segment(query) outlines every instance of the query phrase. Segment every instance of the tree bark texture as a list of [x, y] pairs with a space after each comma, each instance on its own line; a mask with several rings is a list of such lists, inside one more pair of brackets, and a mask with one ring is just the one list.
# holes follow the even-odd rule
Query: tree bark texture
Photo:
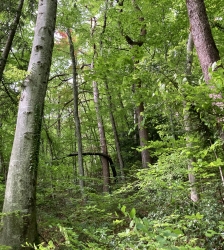
[[[108, 154], [107, 145], [106, 139], [104, 126], [102, 116], [100, 112], [100, 105], [99, 92], [98, 85], [97, 81], [93, 81], [92, 85], [93, 87], [93, 91], [94, 101], [97, 119], [98, 129], [99, 133], [100, 141], [101, 152], [106, 155]], [[109, 192], [110, 179], [110, 175], [109, 166], [107, 159], [104, 158], [106, 157], [101, 157], [102, 166], [103, 182], [103, 192]], [[96, 25], [96, 19], [94, 16], [91, 20], [91, 36], [93, 36], [95, 31]], [[94, 42], [93, 49], [94, 51], [92, 65], [91, 63], [91, 68], [93, 71], [94, 67], [94, 59], [97, 55], [97, 47], [95, 43]]]
[[2, 225], [0, 233], [0, 244], [10, 246], [14, 249], [22, 249], [21, 244], [27, 242], [34, 243], [37, 238], [36, 207], [36, 184], [41, 124], [43, 114], [44, 100], [46, 93], [51, 63], [52, 53], [54, 41], [54, 33], [56, 17], [57, 4], [57, 0], [39, 0], [38, 11], [33, 44], [28, 70], [28, 75], [24, 81], [22, 87], [19, 105], [16, 128], [10, 161], [4, 201], [3, 210], [4, 215], [2, 219]]
[[[143, 123], [143, 119], [144, 105], [142, 101], [136, 109], [137, 116], [138, 120], [138, 126], [139, 134], [140, 146], [144, 148], [146, 145], [147, 147], [148, 137], [148, 133], [147, 129], [144, 125]], [[148, 149], [143, 149], [141, 152], [142, 163], [142, 167], [145, 168], [147, 168], [149, 163], [151, 163], [151, 158]]]
[[[189, 19], [190, 21], [191, 31], [196, 49], [199, 59], [205, 80], [208, 84], [210, 79], [209, 72], [209, 67], [215, 62], [220, 61], [220, 56], [214, 40], [212, 34], [205, 7], [204, 0], [186, 0], [187, 7]], [[221, 93], [218, 94], [211, 94], [210, 97], [215, 100], [218, 99], [220, 100], [215, 102], [212, 104], [218, 106], [223, 110], [223, 101], [220, 102], [223, 98]], [[217, 129], [219, 133], [221, 140], [224, 141], [223, 123], [222, 120], [217, 119]], [[220, 168], [221, 177], [223, 176]], [[213, 88], [213, 86], [210, 87]]]
[[[93, 81], [93, 88], [94, 100], [97, 118], [98, 127], [100, 139], [101, 152], [107, 155], [108, 153], [106, 139], [105, 133], [102, 116], [101, 116], [100, 112], [99, 95], [98, 85], [96, 81]], [[105, 157], [101, 157], [102, 164], [103, 180], [103, 192], [109, 192], [110, 178], [109, 166], [108, 161]]]
[[70, 47], [70, 55], [72, 63], [73, 75], [73, 86], [74, 106], [74, 113], [75, 127], [76, 133], [75, 133], [77, 140], [78, 156], [78, 160], [79, 178], [79, 183], [82, 194], [84, 191], [84, 182], [82, 178], [84, 175], [83, 159], [82, 152], [83, 148], [82, 145], [81, 128], [79, 116], [78, 105], [78, 93], [77, 78], [76, 65], [76, 61], [74, 49], [74, 45], [72, 40], [71, 33], [69, 29], [67, 29], [67, 33]]
[[194, 44], [198, 55], [205, 81], [208, 82], [210, 78], [208, 70], [212, 65], [216, 61], [220, 60], [219, 52], [214, 41], [209, 23], [204, 2], [204, 0], [186, 0], [187, 7], [190, 24], [190, 30], [193, 37]]

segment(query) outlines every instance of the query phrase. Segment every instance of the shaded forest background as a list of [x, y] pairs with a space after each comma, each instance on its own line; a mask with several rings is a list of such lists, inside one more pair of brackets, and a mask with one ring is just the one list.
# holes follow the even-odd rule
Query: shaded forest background
[[[222, 171], [224, 163], [223, 142], [223, 70], [221, 62], [224, 52], [224, 34], [223, 5], [222, 1], [205, 1], [208, 19], [220, 59], [210, 64], [208, 80], [205, 75], [192, 39], [188, 13], [185, 1], [177, 0], [146, 1], [142, 0], [93, 1], [81, 0], [60, 0], [58, 6], [52, 61], [45, 103], [40, 142], [36, 201], [39, 242], [27, 242], [27, 248], [40, 249], [184, 249], [224, 249], [223, 232], [224, 228], [223, 207], [224, 203], [223, 190], [224, 181]], [[17, 112], [24, 80], [28, 74], [27, 70], [30, 58], [37, 12], [37, 0], [24, 1], [21, 14], [4, 70], [0, 76], [0, 204], [3, 208], [5, 189], [16, 124]], [[13, 21], [18, 12], [18, 1], [12, 0], [0, 4], [0, 48], [2, 53], [0, 71], [3, 66], [3, 53], [13, 27]]]

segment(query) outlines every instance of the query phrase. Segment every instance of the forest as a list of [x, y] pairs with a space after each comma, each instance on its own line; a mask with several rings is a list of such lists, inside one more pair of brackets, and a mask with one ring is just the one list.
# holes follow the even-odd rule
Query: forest
[[224, 32], [223, 1], [213, 0], [147, 0], [2, 0], [0, 6], [0, 219], [0, 250], [20, 250], [24, 249], [57, 250], [75, 249], [112, 250], [224, 250], [224, 103], [223, 99], [224, 83], [224, 70], [222, 60], [224, 56]]

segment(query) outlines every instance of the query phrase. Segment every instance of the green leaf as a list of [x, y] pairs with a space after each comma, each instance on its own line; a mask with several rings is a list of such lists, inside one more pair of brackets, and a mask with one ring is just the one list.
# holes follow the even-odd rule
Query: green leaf
[[136, 209], [134, 208], [132, 208], [131, 213], [130, 211], [130, 215], [129, 213], [131, 219], [134, 219], [136, 215]]
[[207, 230], [206, 234], [205, 232], [206, 237], [212, 237], [217, 234], [219, 234], [213, 230]]
[[126, 210], [126, 206], [124, 204], [121, 208], [121, 212], [126, 216], [127, 214]]

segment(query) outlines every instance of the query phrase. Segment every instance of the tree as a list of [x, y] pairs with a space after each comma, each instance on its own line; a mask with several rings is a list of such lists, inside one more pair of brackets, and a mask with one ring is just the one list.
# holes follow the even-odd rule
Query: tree
[[[187, 140], [186, 147], [190, 149], [193, 147], [191, 140], [190, 142], [190, 136], [192, 132], [192, 127], [191, 114], [189, 110], [188, 109], [186, 101], [184, 101], [184, 124], [186, 135], [186, 142]], [[196, 180], [195, 176], [193, 172], [193, 165], [194, 159], [192, 156], [188, 161], [188, 169], [189, 173], [188, 174], [191, 187], [190, 189], [191, 191], [190, 196], [191, 194], [191, 200], [195, 202], [199, 201], [199, 197], [196, 186]], [[187, 44], [187, 48], [186, 73], [186, 77], [190, 83], [191, 72], [193, 60], [193, 51], [194, 45], [191, 32], [189, 35]]]
[[[102, 117], [100, 111], [99, 94], [98, 85], [96, 81], [93, 81], [93, 91], [95, 107], [97, 119], [99, 135], [100, 139], [100, 143], [101, 151], [102, 153], [108, 155], [107, 144], [106, 139], [104, 126]], [[109, 192], [110, 179], [109, 164], [107, 160], [105, 157], [101, 157], [102, 164], [103, 182], [103, 191], [105, 192]]]
[[[136, 53], [133, 57], [134, 71], [133, 73], [135, 74], [137, 70], [137, 66], [139, 62], [138, 55], [136, 59], [136, 56], [139, 49], [140, 51], [140, 47], [144, 44], [147, 33], [145, 21], [143, 14], [140, 7], [138, 5], [135, 0], [133, 0], [132, 3], [134, 9], [138, 14], [138, 20], [141, 25], [139, 34], [137, 39], [133, 40], [129, 35], [125, 34], [121, 25], [121, 23], [119, 23], [121, 30], [122, 35], [125, 37], [126, 42], [130, 45], [134, 52], [135, 50], [135, 46], [137, 46]], [[144, 104], [142, 100], [138, 100], [139, 104], [137, 106], [135, 111], [137, 116], [138, 123], [139, 143], [142, 148], [141, 153], [142, 163], [142, 167], [147, 169], [148, 165], [148, 164], [152, 162], [150, 154], [148, 149], [146, 148], [148, 139], [148, 133], [147, 128], [143, 123], [144, 117]], [[135, 82], [134, 87], [133, 85], [134, 92], [141, 92], [142, 82], [141, 78], [137, 78]], [[125, 1], [118, 1], [120, 6], [123, 6], [124, 2]], [[142, 99], [142, 96], [139, 98]]]
[[219, 61], [220, 59], [219, 52], [216, 46], [211, 30], [206, 11], [206, 6], [205, 8], [204, 0], [187, 0], [186, 2], [190, 24], [190, 28], [194, 43], [200, 62], [200, 63], [204, 77], [206, 82], [208, 82], [210, 78], [209, 73], [209, 67], [211, 67], [213, 63]]
[[[123, 181], [125, 180], [124, 169], [124, 163], [121, 151], [120, 142], [119, 136], [118, 135], [117, 128], [114, 116], [113, 109], [112, 97], [110, 91], [108, 81], [106, 73], [105, 76], [104, 83], [107, 97], [110, 119], [111, 124], [113, 133], [117, 156], [119, 162], [121, 179]], [[102, 38], [106, 30], [107, 26], [108, 4], [108, 0], [106, 0], [105, 3], [105, 9], [103, 17], [103, 27], [102, 31], [100, 35], [101, 37], [100, 41], [101, 51], [103, 54], [102, 46], [103, 48], [103, 43]]]
[[20, 0], [19, 3], [18, 8], [16, 12], [16, 15], [11, 28], [9, 32], [9, 34], [6, 42], [5, 47], [2, 52], [2, 54], [0, 60], [0, 81], [2, 81], [3, 74], [8, 57], [12, 44], [19, 22], [21, 15], [24, 2], [24, 0]]
[[[203, 0], [186, 0], [187, 7], [190, 24], [191, 31], [196, 49], [202, 70], [206, 83], [210, 84], [211, 89], [215, 88], [210, 83], [211, 77], [209, 73], [209, 69], [212, 65], [220, 60], [220, 56], [213, 37], [208, 19], [205, 5]], [[223, 102], [218, 101], [217, 103], [217, 99], [222, 100], [222, 93], [214, 94], [213, 93], [209, 96], [216, 101], [212, 104], [223, 109]], [[222, 125], [222, 118], [217, 120], [217, 128], [219, 132], [219, 135], [222, 141], [224, 141], [224, 135]], [[220, 174], [223, 182], [223, 175], [221, 167], [219, 167]], [[216, 65], [213, 69], [217, 69]]]
[[[4, 72], [7, 61], [12, 45], [14, 37], [16, 33], [17, 27], [19, 23], [21, 15], [24, 2], [24, 0], [20, 0], [16, 11], [16, 15], [11, 25], [9, 33], [4, 47], [0, 58], [0, 81], [3, 86], [4, 90], [13, 103], [15, 104], [15, 101], [11, 95], [9, 90], [7, 88], [2, 78], [3, 78], [3, 72]], [[7, 172], [6, 169], [4, 156], [3, 151], [2, 139], [0, 142], [0, 174], [4, 177], [2, 178], [6, 179]], [[1, 123], [0, 130], [2, 130], [2, 125]]]
[[41, 126], [43, 116], [44, 100], [46, 92], [51, 63], [52, 52], [54, 43], [54, 33], [56, 17], [57, 1], [39, 0], [38, 11], [32, 50], [28, 70], [28, 74], [21, 87], [22, 89], [20, 98], [15, 135], [11, 155], [4, 201], [3, 210], [3, 214], [0, 241], [1, 244], [10, 246], [14, 249], [22, 249], [21, 245], [27, 241], [31, 243], [35, 242], [38, 236], [37, 232], [36, 213], [36, 189], [37, 173]]
[[108, 103], [109, 107], [110, 119], [114, 136], [115, 145], [117, 154], [117, 157], [119, 162], [120, 170], [121, 180], [124, 181], [125, 179], [124, 168], [124, 164], [122, 155], [121, 151], [120, 140], [118, 135], [117, 128], [113, 112], [113, 108], [112, 99], [111, 95], [109, 91], [109, 87], [106, 79], [105, 81], [105, 87], [107, 94]]
[[[223, 213], [223, 187], [220, 183], [217, 168], [224, 165], [223, 142], [217, 138], [217, 117], [223, 117], [223, 111], [214, 105], [214, 100], [208, 96], [212, 92], [223, 93], [223, 71], [221, 67], [214, 71], [207, 84], [202, 80], [201, 68], [197, 58], [192, 59], [193, 40], [189, 36], [188, 53], [185, 48], [189, 33], [186, 3], [181, 0], [146, 1], [142, 0], [100, 0], [96, 1], [82, 0], [60, 0], [57, 15], [57, 26], [51, 71], [45, 101], [45, 105], [40, 142], [36, 205], [38, 216], [38, 232], [40, 236], [41, 245], [36, 247], [42, 249], [66, 248], [71, 249], [131, 249], [135, 248], [164, 249], [184, 248], [191, 249], [222, 249]], [[33, 28], [33, 21], [27, 11], [36, 0], [25, 1], [20, 21], [7, 62], [3, 79], [8, 91], [0, 84], [0, 129], [0, 162], [3, 167], [7, 166], [14, 132], [14, 110], [20, 98], [19, 85], [29, 60]], [[222, 1], [214, 0], [207, 3], [208, 17], [213, 25], [213, 35], [221, 55], [224, 51], [222, 40], [224, 21], [222, 17]], [[0, 19], [5, 23], [0, 29], [0, 44], [4, 45], [10, 29], [18, 0], [3, 1], [3, 7], [7, 6], [9, 11], [0, 12]], [[80, 178], [78, 158], [78, 144], [82, 139], [84, 178]], [[141, 161], [141, 150], [149, 151], [153, 162], [147, 168], [149, 160]], [[114, 183], [117, 169], [119, 179], [118, 159], [120, 163], [120, 173], [125, 172], [125, 182]], [[80, 119], [82, 133], [74, 135], [76, 118]], [[69, 53], [69, 43], [65, 28], [69, 28], [74, 45]], [[4, 182], [0, 180], [0, 207], [3, 203]], [[84, 199], [80, 192], [79, 180], [85, 180]], [[110, 170], [106, 167], [102, 177], [102, 163], [100, 159], [108, 162]], [[106, 192], [110, 184], [110, 195], [101, 192], [103, 184]], [[26, 216], [18, 212], [18, 218], [26, 222]], [[97, 100], [94, 104], [93, 81]], [[78, 87], [78, 94], [73, 95], [74, 86]], [[104, 128], [103, 135], [99, 137], [100, 126]], [[110, 171], [112, 179], [108, 186], [108, 175]], [[210, 129], [208, 135], [204, 125]], [[20, 168], [17, 166], [14, 176]], [[103, 142], [107, 148], [102, 148]], [[79, 85], [72, 85], [77, 81]], [[192, 203], [198, 199], [197, 204]]]
[[[93, 96], [97, 120], [98, 129], [99, 133], [100, 141], [101, 152], [106, 155], [108, 155], [107, 143], [106, 138], [103, 120], [101, 113], [99, 90], [97, 81], [93, 80], [92, 84], [93, 88]], [[103, 184], [103, 192], [109, 192], [110, 181], [110, 177], [109, 164], [106, 158], [105, 157], [101, 157], [102, 166]], [[97, 55], [97, 46], [94, 42], [93, 47], [93, 60], [91, 66], [92, 70], [94, 70], [94, 60], [96, 59]], [[96, 28], [97, 22], [96, 18], [94, 16], [91, 20], [91, 32], [93, 36]]]
[[77, 71], [76, 69], [77, 65], [75, 56], [74, 45], [72, 39], [71, 33], [69, 29], [67, 29], [67, 33], [70, 47], [70, 54], [72, 62], [73, 80], [73, 85], [74, 105], [74, 116], [76, 132], [77, 141], [78, 149], [78, 162], [79, 176], [80, 176], [79, 181], [80, 187], [82, 194], [84, 191], [84, 183], [83, 179], [80, 179], [84, 177], [83, 156], [82, 158], [82, 144], [81, 129], [79, 116], [78, 105], [78, 92]]

